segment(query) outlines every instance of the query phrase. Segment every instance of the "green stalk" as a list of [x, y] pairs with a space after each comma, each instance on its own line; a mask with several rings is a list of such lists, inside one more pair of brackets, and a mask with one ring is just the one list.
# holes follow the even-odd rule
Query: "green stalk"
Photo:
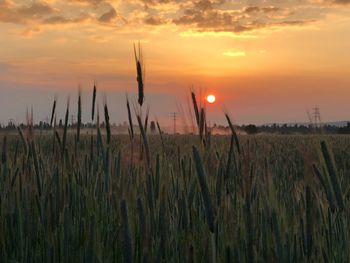
[[136, 65], [137, 74], [138, 92], [138, 102], [141, 107], [144, 101], [144, 71], [143, 58], [140, 43], [138, 46], [138, 52], [136, 51], [136, 47], [134, 43], [134, 53]]
[[123, 242], [123, 248], [124, 262], [127, 263], [131, 263], [133, 262], [132, 243], [131, 235], [130, 231], [128, 214], [128, 210], [127, 205], [125, 200], [124, 198], [121, 202], [120, 206], [122, 219]]
[[198, 150], [194, 145], [192, 148], [193, 152], [193, 156], [196, 168], [197, 174], [198, 179], [200, 184], [202, 195], [203, 200], [204, 202], [207, 220], [208, 225], [211, 232], [214, 233], [214, 215], [211, 197], [210, 195], [209, 188], [207, 183], [206, 176], [203, 166], [203, 164]]
[[137, 118], [141, 135], [143, 142], [144, 147], [145, 147], [147, 163], [149, 169], [151, 167], [151, 163], [149, 147], [147, 137], [142, 123], [140, 115], [137, 115]]
[[96, 84], [95, 82], [93, 89], [92, 105], [92, 116], [91, 114], [92, 121], [94, 121], [95, 109], [96, 99], [97, 87], [96, 89]]
[[333, 156], [332, 155], [327, 146], [325, 141], [322, 141], [321, 144], [322, 153], [325, 161], [327, 170], [329, 174], [334, 193], [340, 210], [343, 210], [345, 206], [342, 193], [337, 170], [335, 165]]
[[310, 186], [306, 186], [306, 250], [308, 259], [310, 259], [312, 254], [313, 240], [313, 223], [312, 204], [312, 199]]
[[131, 138], [132, 140], [134, 137], [134, 132], [132, 118], [130, 107], [129, 100], [127, 96], [126, 101], [127, 99], [127, 104], [128, 118], [130, 130]]
[[51, 118], [50, 123], [51, 128], [52, 126], [55, 114], [56, 106], [57, 102], [57, 98], [55, 96], [52, 108]]
[[111, 133], [109, 113], [108, 110], [107, 103], [105, 103], [104, 108], [104, 112], [106, 128], [107, 136], [107, 143], [108, 147], [110, 145], [111, 137]]
[[230, 118], [227, 113], [226, 115], [225, 113], [225, 116], [227, 120], [233, 136], [235, 141], [238, 153], [241, 154], [241, 149], [238, 137], [234, 127]]
[[78, 106], [77, 123], [77, 141], [79, 144], [80, 138], [81, 122], [82, 111], [81, 98], [81, 89], [79, 89], [78, 100]]
[[67, 135], [68, 129], [69, 113], [69, 103], [70, 99], [68, 97], [67, 104], [67, 105], [65, 117], [65, 121], [63, 137], [62, 142], [62, 156], [63, 158], [66, 148]]
[[196, 120], [197, 125], [199, 128], [200, 124], [200, 120], [199, 122], [200, 119], [198, 106], [195, 93], [193, 92], [191, 92], [192, 104], [193, 104]]

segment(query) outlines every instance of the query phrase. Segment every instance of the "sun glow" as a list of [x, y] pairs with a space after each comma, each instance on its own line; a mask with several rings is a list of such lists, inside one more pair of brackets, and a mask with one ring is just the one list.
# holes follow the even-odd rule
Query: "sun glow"
[[215, 95], [210, 94], [210, 96], [209, 94], [206, 98], [207, 102], [211, 104], [215, 102], [216, 100], [216, 99]]

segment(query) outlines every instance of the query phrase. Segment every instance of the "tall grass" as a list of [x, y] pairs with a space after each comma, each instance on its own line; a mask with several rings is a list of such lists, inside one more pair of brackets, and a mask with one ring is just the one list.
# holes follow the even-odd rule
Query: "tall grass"
[[77, 142], [81, 141], [80, 140], [80, 134], [82, 121], [81, 117], [82, 119], [82, 110], [81, 93], [81, 88], [79, 87], [78, 99], [78, 103], [77, 120]]
[[144, 101], [144, 84], [145, 70], [144, 66], [142, 49], [140, 43], [139, 43], [137, 49], [135, 43], [134, 45], [134, 52], [136, 67], [137, 76], [138, 90], [138, 102], [140, 106], [142, 106]]
[[52, 108], [50, 123], [51, 128], [52, 126], [55, 115], [57, 101], [57, 97], [55, 96]]
[[[232, 136], [212, 136], [207, 125], [205, 110], [198, 102], [195, 93], [191, 94], [197, 129], [197, 135], [170, 135], [162, 131], [157, 120], [158, 135], [148, 135], [149, 112], [143, 118], [139, 109], [134, 108], [139, 129], [135, 131], [128, 97], [126, 102], [129, 125], [129, 135], [113, 135], [110, 124], [110, 114], [106, 100], [103, 105], [105, 130], [101, 127], [95, 85], [92, 94], [92, 121], [96, 120], [96, 130], [87, 136], [78, 128], [72, 132], [68, 126], [69, 98], [67, 102], [63, 131], [55, 126], [51, 133], [38, 136], [33, 129], [33, 114], [28, 112], [26, 128], [18, 127], [18, 135], [0, 135], [1, 160], [0, 165], [0, 262], [7, 262], [350, 262], [349, 242], [350, 238], [349, 201], [350, 181], [350, 147], [349, 138], [345, 136], [297, 136], [240, 136], [229, 117], [225, 114]], [[139, 146], [146, 158], [132, 159], [134, 145]], [[78, 115], [82, 116], [81, 97], [78, 93]], [[56, 98], [51, 113], [56, 116]]]
[[[4, 261], [39, 262], [45, 261], [68, 262], [74, 258], [74, 262], [140, 262], [146, 260], [150, 262], [203, 262], [262, 262], [347, 262], [349, 258], [348, 246], [349, 232], [347, 207], [349, 203], [345, 189], [349, 189], [350, 154], [343, 149], [349, 147], [346, 137], [329, 137], [327, 146], [318, 142], [318, 137], [284, 137], [268, 136], [254, 137], [255, 144], [250, 137], [238, 137], [243, 154], [238, 158], [233, 136], [213, 136], [211, 149], [206, 148], [193, 135], [173, 136], [163, 133], [164, 147], [160, 135], [148, 136], [144, 132], [144, 122], [139, 117], [137, 122], [144, 137], [134, 142], [144, 144], [146, 158], [129, 165], [130, 146], [128, 136], [110, 134], [109, 144], [106, 132], [97, 127], [97, 133], [93, 137], [81, 134], [80, 147], [74, 148], [74, 133], [67, 128], [65, 145], [58, 129], [55, 133], [57, 146], [53, 151], [51, 135], [43, 135], [38, 144], [38, 135], [28, 139], [19, 128], [19, 136], [9, 135], [1, 138], [0, 189], [0, 256]], [[313, 154], [314, 166], [305, 162], [300, 151], [307, 145]], [[342, 209], [336, 197], [337, 186], [345, 207]], [[307, 175], [307, 164], [311, 167], [316, 176]], [[335, 174], [339, 185], [332, 183], [331, 173]], [[61, 162], [62, 149], [66, 150]]]

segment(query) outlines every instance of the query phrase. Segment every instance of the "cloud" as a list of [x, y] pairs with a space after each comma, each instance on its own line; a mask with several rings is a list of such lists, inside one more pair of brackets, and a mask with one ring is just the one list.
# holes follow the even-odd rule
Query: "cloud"
[[254, 6], [249, 6], [244, 9], [244, 12], [248, 14], [253, 13], [260, 13], [258, 12], [267, 13], [272, 13], [277, 12], [282, 10], [281, 8], [273, 6], [262, 7]]
[[334, 0], [333, 3], [338, 4], [350, 4], [350, 0]]
[[16, 11], [19, 15], [28, 16], [36, 16], [45, 15], [53, 13], [54, 10], [48, 5], [44, 3], [36, 2], [35, 1], [32, 5], [28, 6], [19, 7]]
[[15, 6], [9, 2], [5, 0], [0, 2], [1, 11], [0, 12], [0, 21], [10, 23], [25, 24], [31, 21], [36, 21], [43, 17], [54, 13], [54, 9], [50, 6], [48, 4], [39, 2], [35, 2], [30, 5], [22, 6]]
[[249, 31], [259, 26], [260, 23], [256, 22], [243, 22], [240, 15], [233, 14], [226, 12], [221, 12], [214, 10], [209, 11], [211, 12], [205, 12], [197, 10], [188, 10], [185, 15], [172, 21], [177, 25], [188, 26], [196, 29], [200, 31], [230, 32], [234, 32], [238, 33], [240, 32]]
[[147, 26], [147, 31], [151, 27], [168, 26], [181, 32], [190, 32], [233, 33], [237, 35], [247, 32], [270, 28], [293, 27], [302, 27], [316, 21], [320, 20], [326, 12], [331, 12], [332, 8], [324, 8], [325, 5], [333, 4], [344, 5], [350, 3], [350, 0], [292, 0], [278, 1], [274, 0], [256, 1], [248, 1], [253, 4], [248, 6], [246, 1], [218, 0], [132, 0], [128, 1], [112, 0], [83, 0], [51, 1], [38, 0], [25, 4], [15, 3], [20, 1], [0, 0], [0, 22], [23, 25], [22, 34], [33, 35], [43, 31], [51, 25], [79, 25], [83, 23], [88, 27], [107, 26], [112, 27], [116, 30], [126, 30], [130, 28], [136, 28], [141, 31]]
[[179, 5], [190, 2], [191, 1], [185, 0], [141, 0], [139, 1], [149, 6], [159, 5], [172, 3], [173, 4], [177, 4]]
[[27, 28], [21, 31], [20, 34], [22, 36], [27, 38], [31, 38], [36, 35], [40, 34], [42, 32], [40, 28], [39, 27], [36, 27], [32, 28]]
[[87, 20], [89, 17], [85, 15], [86, 16], [83, 16], [75, 18], [69, 18], [61, 16], [54, 16], [47, 18], [43, 20], [42, 19], [42, 24], [48, 24], [52, 25], [63, 24], [76, 24]]
[[115, 9], [112, 6], [111, 9], [105, 13], [100, 16], [98, 20], [103, 23], [108, 23], [110, 22], [117, 17], [117, 13]]
[[173, 23], [176, 25], [194, 29], [201, 32], [224, 32], [241, 33], [266, 28], [271, 28], [293, 26], [302, 26], [315, 21], [307, 16], [304, 18], [300, 18], [300, 14], [295, 15], [295, 9], [293, 12], [286, 7], [284, 8], [276, 6], [251, 6], [240, 8], [236, 6], [231, 6], [225, 1], [220, 1], [200, 0], [189, 7], [181, 11], [181, 15], [173, 19]]
[[67, 2], [80, 3], [85, 4], [96, 5], [106, 2], [105, 0], [70, 0]]
[[148, 17], [144, 19], [144, 23], [148, 25], [152, 25], [153, 26], [165, 24], [166, 22], [165, 20], [158, 16], [148, 16]]
[[84, 22], [90, 21], [90, 24], [108, 24], [112, 25], [116, 20], [118, 18], [125, 22], [125, 20], [107, 0], [70, 0], [66, 2], [50, 2], [36, 1], [30, 4], [25, 5], [15, 4], [7, 0], [0, 0], [0, 22], [17, 24], [26, 26], [26, 29], [21, 32], [21, 35], [31, 35], [33, 34], [28, 32], [42, 32], [37, 28], [42, 28], [48, 25], [80, 24]]
[[245, 57], [246, 55], [247, 54], [243, 51], [226, 51], [222, 53], [223, 56], [234, 57]]
[[186, 30], [188, 31], [181, 32], [179, 35], [183, 37], [194, 37], [198, 38], [207, 37], [212, 37], [216, 38], [223, 37], [229, 37], [237, 39], [254, 39], [258, 38], [258, 36], [253, 34], [246, 34], [248, 33], [242, 34], [235, 34], [231, 32], [218, 32], [208, 31], [202, 32], [190, 30]]
[[[215, 0], [197, 0], [193, 1], [183, 0], [138, 0], [146, 6], [146, 11], [149, 14], [142, 20], [145, 24], [154, 26], [174, 24], [180, 31], [205, 32], [227, 32], [237, 34], [241, 34], [245, 32], [267, 29], [276, 29], [284, 27], [305, 27], [324, 18], [329, 13], [335, 10], [328, 7], [330, 3], [350, 3], [350, 0], [293, 0], [277, 1], [273, 0], [257, 1], [249, 1], [253, 5], [247, 5], [247, 1]], [[171, 9], [165, 11], [158, 6], [169, 6], [171, 3]]]

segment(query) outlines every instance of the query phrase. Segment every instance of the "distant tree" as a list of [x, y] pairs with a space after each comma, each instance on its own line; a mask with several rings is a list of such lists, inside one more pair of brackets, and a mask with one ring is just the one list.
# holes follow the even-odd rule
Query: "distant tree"
[[350, 121], [349, 123], [348, 121], [347, 126], [339, 128], [338, 131], [339, 134], [350, 134]]
[[256, 126], [252, 124], [246, 126], [245, 127], [244, 129], [247, 134], [256, 134], [258, 133], [258, 129], [257, 126]]

